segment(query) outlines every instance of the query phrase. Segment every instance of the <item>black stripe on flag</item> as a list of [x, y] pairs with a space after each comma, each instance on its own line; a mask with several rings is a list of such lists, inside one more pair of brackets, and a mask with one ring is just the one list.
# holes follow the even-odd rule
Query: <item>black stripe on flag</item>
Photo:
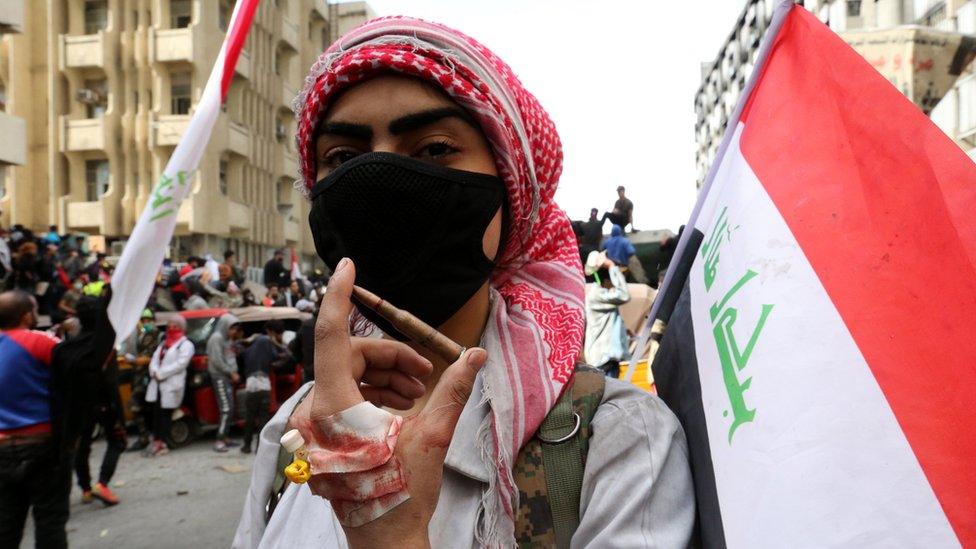
[[695, 336], [691, 313], [690, 290], [687, 282], [688, 274], [702, 240], [702, 232], [695, 230], [684, 253], [675, 267], [675, 276], [662, 299], [662, 306], [657, 318], [667, 320], [667, 327], [652, 365], [655, 384], [659, 396], [676, 415], [686, 434], [697, 503], [697, 518], [691, 546], [698, 547], [724, 549], [726, 546], [704, 413], [700, 380], [695, 348]]

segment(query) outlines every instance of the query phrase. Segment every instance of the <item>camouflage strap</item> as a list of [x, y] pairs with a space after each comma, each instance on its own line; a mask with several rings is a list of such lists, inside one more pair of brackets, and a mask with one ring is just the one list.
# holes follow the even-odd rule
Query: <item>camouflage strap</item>
[[516, 518], [516, 540], [522, 548], [553, 547], [568, 547], [579, 522], [579, 504], [582, 481], [593, 417], [603, 397], [605, 378], [603, 373], [591, 367], [578, 365], [573, 380], [538, 430], [536, 436], [520, 451], [513, 468], [515, 482], [519, 490], [519, 507]]

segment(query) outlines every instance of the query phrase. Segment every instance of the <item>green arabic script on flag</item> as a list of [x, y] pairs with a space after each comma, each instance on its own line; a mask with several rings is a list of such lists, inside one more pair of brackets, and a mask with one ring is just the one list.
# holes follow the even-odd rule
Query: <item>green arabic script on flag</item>
[[[731, 446], [734, 433], [741, 425], [753, 421], [756, 412], [755, 408], [750, 409], [744, 394], [751, 386], [752, 376], [740, 380], [739, 375], [746, 367], [774, 305], [763, 303], [760, 316], [744, 348], [740, 348], [733, 330], [738, 314], [738, 309], [728, 305], [734, 295], [758, 274], [754, 271], [748, 268], [734, 285], [717, 301], [709, 309], [717, 352], [722, 368], [723, 379], [729, 400], [733, 418], [728, 433], [728, 441]], [[706, 292], [710, 292], [718, 273], [720, 254], [723, 243], [731, 242], [734, 232], [739, 226], [730, 226], [727, 216], [727, 206], [721, 210], [714, 227], [701, 246], [701, 255], [704, 260], [703, 274]], [[722, 417], [728, 417], [728, 410], [725, 410]]]

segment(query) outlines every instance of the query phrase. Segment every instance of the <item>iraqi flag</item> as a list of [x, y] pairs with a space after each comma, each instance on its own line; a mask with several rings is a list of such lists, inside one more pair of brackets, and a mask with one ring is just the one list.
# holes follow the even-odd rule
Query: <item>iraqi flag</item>
[[226, 35], [211, 73], [185, 133], [181, 138], [163, 171], [124, 249], [112, 278], [113, 295], [108, 308], [108, 314], [116, 334], [116, 344], [120, 343], [132, 332], [153, 290], [157, 274], [176, 225], [176, 219], [182, 202], [189, 193], [194, 174], [204, 153], [214, 126], [220, 113], [220, 107], [232, 80], [239, 55], [247, 37], [259, 0], [237, 0]]
[[672, 311], [656, 311], [670, 323], [652, 367], [659, 392], [679, 417], [687, 433], [699, 507], [699, 522], [705, 547], [976, 547], [976, 165], [948, 137], [846, 44], [806, 10], [786, 2], [778, 7], [753, 77], [723, 143], [687, 230], [665, 293], [681, 297]]

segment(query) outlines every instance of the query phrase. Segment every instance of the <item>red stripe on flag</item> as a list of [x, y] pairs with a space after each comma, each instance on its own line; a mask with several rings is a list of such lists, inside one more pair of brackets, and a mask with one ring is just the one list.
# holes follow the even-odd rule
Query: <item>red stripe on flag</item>
[[224, 100], [233, 77], [237, 61], [247, 37], [259, 0], [238, 0], [240, 5], [227, 36], [223, 71], [221, 81], [221, 99]]
[[[930, 121], [855, 52], [804, 9], [793, 9], [781, 32], [742, 118], [745, 126], [740, 149], [790, 227], [870, 367], [960, 541], [965, 547], [976, 545], [976, 385], [976, 165]], [[871, 418], [865, 418], [864, 429], [872, 429]]]

